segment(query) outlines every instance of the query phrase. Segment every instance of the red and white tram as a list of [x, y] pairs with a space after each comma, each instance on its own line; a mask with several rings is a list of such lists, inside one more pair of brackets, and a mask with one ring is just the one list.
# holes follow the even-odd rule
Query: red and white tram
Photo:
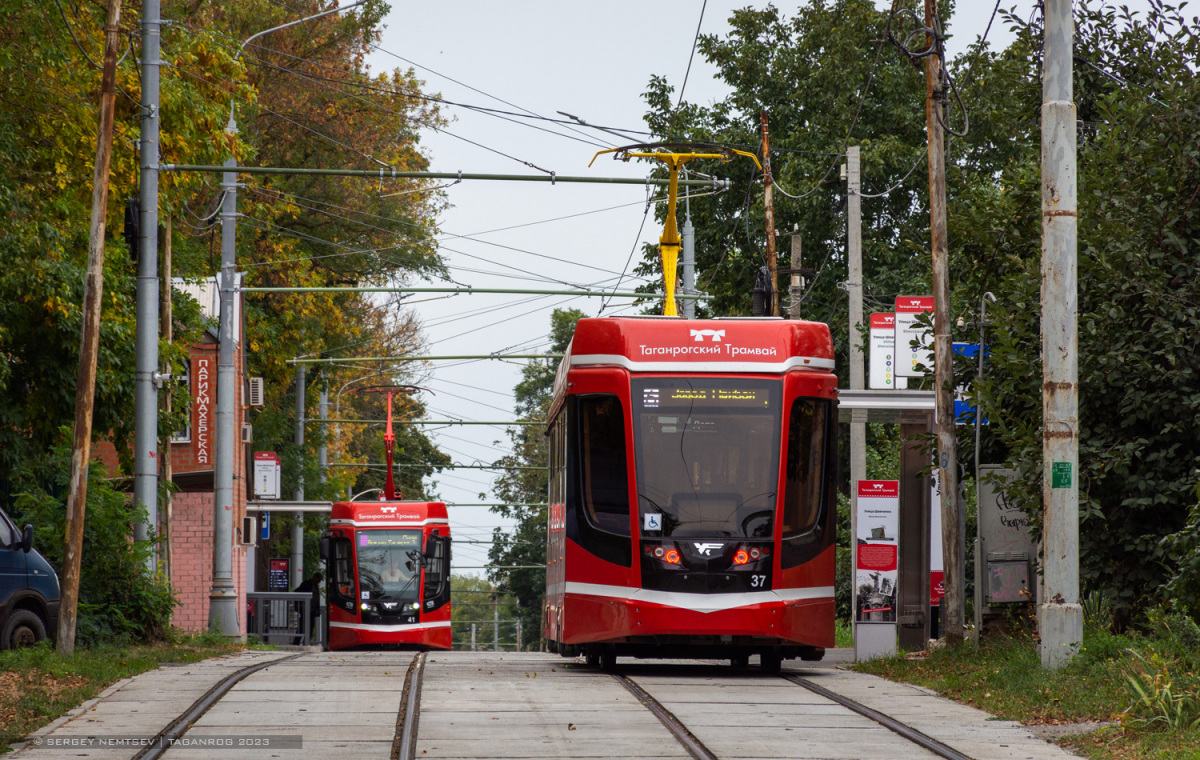
[[327, 563], [326, 592], [327, 626], [325, 640], [329, 649], [390, 646], [418, 649], [451, 649], [452, 640], [450, 595], [451, 536], [445, 503], [405, 500], [395, 490], [393, 475], [394, 434], [392, 428], [392, 398], [397, 389], [387, 388], [380, 391], [387, 394], [387, 424], [384, 437], [387, 465], [386, 481], [381, 500], [340, 502], [332, 504], [329, 531], [320, 539], [320, 555]]
[[336, 502], [332, 507], [330, 530], [322, 540], [322, 554], [327, 563], [327, 640], [330, 650], [388, 645], [421, 649], [450, 649], [451, 643], [450, 590], [450, 537], [446, 506], [439, 502], [399, 501]]
[[696, 320], [644, 317], [582, 319], [557, 373], [548, 429], [551, 468], [544, 634], [552, 649], [565, 656], [585, 655], [590, 663], [611, 666], [617, 657], [720, 657], [741, 665], [758, 653], [765, 670], [777, 671], [784, 658], [820, 659], [834, 640], [834, 556], [837, 389], [831, 333], [825, 324], [767, 318]]

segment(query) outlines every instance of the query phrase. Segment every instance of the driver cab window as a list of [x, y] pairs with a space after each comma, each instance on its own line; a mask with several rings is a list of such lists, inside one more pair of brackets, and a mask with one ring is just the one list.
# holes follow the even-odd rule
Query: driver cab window
[[825, 454], [825, 437], [829, 402], [821, 399], [798, 398], [792, 404], [788, 429], [785, 501], [782, 516], [784, 538], [806, 533], [814, 527], [820, 513], [822, 481], [822, 465]]
[[595, 527], [608, 533], [626, 536], [630, 535], [630, 513], [626, 456], [625, 415], [619, 399], [611, 395], [582, 396], [578, 401], [581, 482], [583, 502], [588, 521]]

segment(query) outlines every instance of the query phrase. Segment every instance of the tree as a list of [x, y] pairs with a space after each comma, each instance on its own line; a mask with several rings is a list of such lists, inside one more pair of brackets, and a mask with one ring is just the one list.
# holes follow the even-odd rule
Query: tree
[[[547, 508], [527, 505], [546, 503], [548, 491], [548, 453], [543, 425], [509, 428], [508, 434], [513, 448], [513, 452], [494, 463], [505, 472], [497, 479], [495, 492], [504, 505], [492, 508], [492, 512], [517, 522], [511, 532], [496, 527], [488, 557], [494, 565], [524, 569], [494, 569], [488, 574], [502, 592], [514, 594], [518, 604], [517, 615], [521, 618], [527, 647], [535, 648], [541, 636], [541, 615], [545, 585], [545, 553]], [[546, 422], [549, 411], [557, 362], [550, 360], [533, 360], [523, 368], [521, 381], [515, 386], [516, 409], [519, 419]], [[551, 316], [551, 353], [564, 353], [570, 343], [576, 322], [587, 315], [577, 309], [555, 309]]]

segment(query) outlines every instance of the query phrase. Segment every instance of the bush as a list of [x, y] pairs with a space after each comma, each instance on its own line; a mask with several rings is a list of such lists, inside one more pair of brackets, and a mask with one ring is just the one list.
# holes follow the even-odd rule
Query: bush
[[[144, 514], [144, 510], [134, 507], [131, 499], [102, 477], [102, 467], [89, 467], [76, 637], [76, 646], [89, 647], [104, 643], [163, 640], [168, 634], [171, 614], [177, 603], [166, 580], [145, 571], [153, 546], [152, 542], [139, 543], [132, 540], [134, 525]], [[70, 473], [70, 449], [60, 445], [44, 456], [25, 462], [16, 472], [17, 493], [12, 516], [19, 524], [30, 523], [35, 527], [35, 545], [62, 577], [67, 490]]]

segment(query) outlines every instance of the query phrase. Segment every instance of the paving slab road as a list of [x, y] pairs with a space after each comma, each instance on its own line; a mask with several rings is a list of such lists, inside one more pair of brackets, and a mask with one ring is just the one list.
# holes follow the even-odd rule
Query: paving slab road
[[[164, 667], [114, 685], [99, 697], [37, 732], [13, 757], [23, 760], [130, 759], [141, 746], [103, 746], [88, 739], [155, 736], [225, 677], [250, 665], [268, 665], [244, 677], [189, 728], [183, 740], [161, 755], [168, 760], [203, 758], [262, 760], [305, 758], [390, 758], [400, 716], [405, 675], [416, 654], [401, 652], [310, 653], [290, 659], [287, 652], [249, 652], [196, 664]], [[554, 655], [533, 653], [442, 652], [429, 654], [424, 667], [415, 757], [441, 760], [603, 758], [685, 759], [691, 757], [661, 721], [613, 676]], [[659, 702], [717, 757], [781, 760], [920, 760], [936, 756], [875, 722], [783, 678], [711, 661], [620, 661], [619, 670]], [[1027, 728], [941, 698], [926, 690], [836, 668], [845, 656], [833, 651], [827, 663], [790, 664], [784, 670], [895, 718], [977, 760], [1063, 760], [1072, 754], [1034, 737]]]

